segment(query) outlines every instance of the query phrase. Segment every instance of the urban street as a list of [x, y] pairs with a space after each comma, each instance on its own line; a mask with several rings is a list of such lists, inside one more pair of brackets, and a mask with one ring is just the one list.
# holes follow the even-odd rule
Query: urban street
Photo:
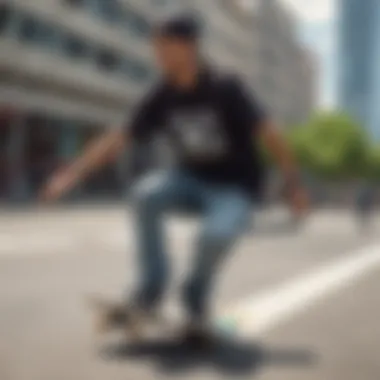
[[[4, 380], [119, 380], [134, 379], [145, 380], [166, 378], [191, 379], [245, 378], [264, 380], [378, 380], [380, 376], [380, 306], [378, 292], [380, 288], [380, 217], [376, 215], [368, 231], [360, 230], [351, 210], [334, 210], [316, 211], [298, 230], [289, 224], [287, 213], [278, 208], [259, 213], [253, 218], [254, 226], [227, 260], [218, 282], [214, 306], [220, 322], [228, 325], [229, 343], [209, 353], [190, 353], [175, 347], [164, 336], [135, 346], [121, 343], [120, 338], [95, 336], [92, 331], [92, 316], [86, 304], [86, 295], [99, 294], [116, 298], [133, 285], [136, 278], [135, 253], [130, 211], [123, 206], [114, 205], [101, 207], [84, 207], [46, 210], [3, 211], [0, 217], [0, 378]], [[198, 227], [198, 221], [181, 217], [168, 219], [169, 252], [173, 261], [173, 279], [167, 306], [172, 310], [180, 309], [177, 291], [189, 265], [193, 237]]]

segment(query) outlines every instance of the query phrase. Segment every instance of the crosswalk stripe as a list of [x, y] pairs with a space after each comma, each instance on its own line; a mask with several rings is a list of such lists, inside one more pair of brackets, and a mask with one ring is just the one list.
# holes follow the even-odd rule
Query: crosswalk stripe
[[321, 299], [350, 285], [356, 280], [368, 273], [380, 267], [380, 244], [352, 252], [335, 262], [327, 264], [310, 273], [306, 273], [295, 279], [278, 287], [244, 299], [222, 310], [217, 318], [228, 323], [233, 323], [242, 336], [258, 336], [264, 333], [289, 319], [296, 314], [305, 310]]

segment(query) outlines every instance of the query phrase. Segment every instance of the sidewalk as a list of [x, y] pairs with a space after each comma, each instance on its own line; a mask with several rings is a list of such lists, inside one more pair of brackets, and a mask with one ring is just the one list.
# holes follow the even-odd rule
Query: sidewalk
[[[0, 222], [9, 218], [13, 219], [18, 218], [43, 218], [53, 216], [63, 218], [69, 217], [73, 218], [82, 217], [90, 218], [99, 216], [106, 217], [114, 216], [118, 215], [123, 216], [126, 212], [130, 212], [131, 203], [124, 201], [108, 201], [100, 202], [89, 201], [85, 202], [58, 204], [50, 204], [52, 205], [42, 204], [16, 205], [4, 205], [0, 204]], [[264, 208], [259, 208], [252, 205], [252, 212], [256, 214], [281, 213], [288, 213], [288, 208], [280, 204], [275, 204]], [[172, 214], [181, 219], [194, 219], [194, 214], [180, 211]]]

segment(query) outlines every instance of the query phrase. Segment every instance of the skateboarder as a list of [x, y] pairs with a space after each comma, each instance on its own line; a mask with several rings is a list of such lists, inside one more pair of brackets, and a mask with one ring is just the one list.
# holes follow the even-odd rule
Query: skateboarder
[[133, 141], [144, 141], [159, 133], [167, 135], [175, 152], [177, 165], [169, 171], [152, 174], [137, 183], [133, 192], [135, 210], [141, 282], [127, 308], [146, 314], [157, 310], [165, 292], [169, 275], [169, 264], [167, 260], [161, 227], [161, 215], [170, 208], [193, 205], [200, 210], [203, 226], [195, 246], [193, 262], [183, 288], [183, 301], [189, 318], [186, 330], [188, 337], [204, 336], [203, 332], [208, 326], [210, 293], [220, 266], [236, 240], [245, 230], [261, 188], [263, 171], [259, 151], [259, 139], [263, 142], [276, 158], [286, 180], [293, 206], [297, 212], [303, 212], [307, 200], [299, 182], [298, 171], [291, 153], [265, 110], [247, 88], [239, 76], [220, 72], [201, 57], [200, 50], [200, 30], [196, 20], [187, 15], [178, 15], [158, 24], [152, 32], [152, 42], [161, 78], [145, 95], [130, 117], [120, 129], [113, 128], [93, 144], [64, 171], [53, 176], [42, 191], [43, 199], [53, 201], [61, 197], [89, 174], [117, 156]]
[[359, 224], [361, 231], [366, 231], [370, 226], [371, 217], [373, 213], [375, 204], [375, 186], [370, 183], [362, 183], [357, 190], [355, 197], [355, 205], [356, 213]]

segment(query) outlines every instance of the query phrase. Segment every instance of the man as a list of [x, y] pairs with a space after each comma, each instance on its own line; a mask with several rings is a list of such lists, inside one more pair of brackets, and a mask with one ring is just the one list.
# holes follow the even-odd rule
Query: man
[[361, 231], [367, 231], [370, 226], [371, 218], [373, 212], [375, 200], [375, 196], [374, 185], [367, 182], [365, 182], [360, 184], [356, 192], [355, 196], [355, 200], [356, 212], [358, 219], [360, 225]]
[[220, 74], [201, 60], [199, 49], [200, 32], [195, 20], [183, 14], [158, 25], [153, 34], [153, 45], [158, 65], [162, 72], [162, 79], [144, 98], [126, 127], [111, 131], [92, 145], [65, 171], [54, 176], [43, 191], [43, 197], [47, 200], [54, 200], [60, 197], [87, 175], [123, 150], [132, 141], [143, 141], [149, 139], [156, 133], [163, 133], [168, 136], [176, 153], [177, 168], [146, 178], [135, 187], [136, 224], [141, 272], [141, 283], [128, 309], [148, 313], [157, 309], [164, 294], [168, 278], [168, 266], [161, 229], [161, 216], [167, 209], [179, 206], [198, 208], [203, 216], [203, 224], [193, 257], [193, 267], [183, 289], [183, 300], [189, 316], [188, 331], [193, 337], [207, 329], [209, 296], [218, 268], [235, 241], [247, 226], [253, 205], [260, 192], [262, 169], [259, 157], [258, 141], [262, 138], [266, 145], [278, 159], [292, 195], [292, 201], [296, 210], [301, 212], [306, 204], [305, 195], [299, 186], [297, 169], [289, 151], [265, 112], [247, 92], [239, 79], [234, 76]]

